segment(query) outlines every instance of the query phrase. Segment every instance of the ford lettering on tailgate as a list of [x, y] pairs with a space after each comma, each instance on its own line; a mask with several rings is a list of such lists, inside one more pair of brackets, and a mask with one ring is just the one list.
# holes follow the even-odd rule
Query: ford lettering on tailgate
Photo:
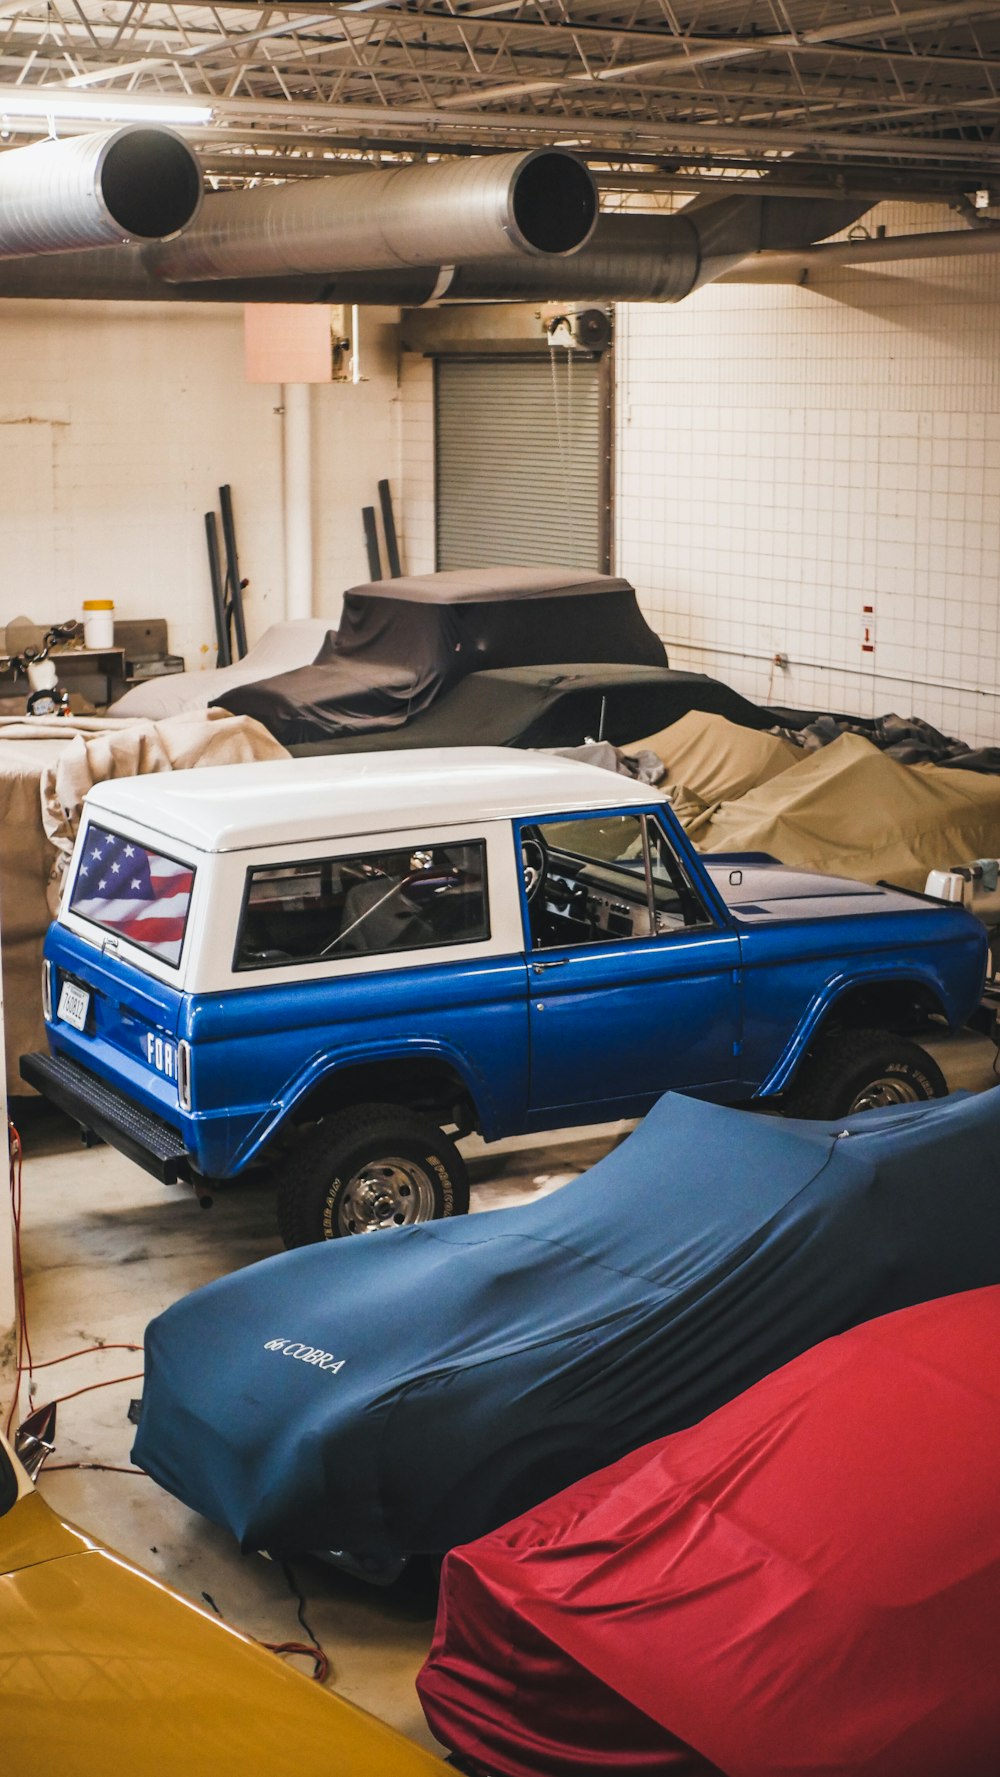
[[169, 1079], [176, 1079], [176, 1045], [151, 1031], [145, 1034], [142, 1045], [144, 1056], [149, 1065]]

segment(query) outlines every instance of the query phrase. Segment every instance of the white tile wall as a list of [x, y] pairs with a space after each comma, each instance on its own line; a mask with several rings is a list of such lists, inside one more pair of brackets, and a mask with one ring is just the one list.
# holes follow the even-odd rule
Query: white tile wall
[[[617, 313], [617, 568], [636, 583], [644, 609], [665, 638], [673, 663], [714, 673], [756, 698], [863, 713], [916, 713], [971, 741], [1000, 742], [1000, 255], [839, 271], [819, 289], [718, 284], [675, 306], [623, 305]], [[897, 232], [955, 225], [950, 214], [888, 205], [866, 220]], [[874, 627], [874, 653], [863, 652], [865, 622]], [[788, 655], [788, 669], [772, 666], [775, 652]]]
[[402, 563], [406, 572], [416, 574], [434, 571], [436, 564], [435, 498], [434, 377], [433, 361], [418, 354], [403, 352], [400, 359], [400, 478], [402, 490], [401, 512], [396, 515], [400, 531]]
[[[193, 667], [215, 664], [215, 639], [202, 515], [216, 504], [219, 484], [232, 483], [242, 568], [250, 578], [246, 609], [251, 640], [284, 613], [280, 389], [244, 380], [242, 307], [226, 305], [107, 304], [76, 302], [1, 302], [0, 307], [0, 625], [21, 612], [39, 621], [76, 615], [84, 597], [111, 596], [121, 617], [167, 616], [171, 647]], [[361, 515], [363, 504], [377, 504], [377, 480], [399, 476], [395, 313], [366, 311], [362, 383], [313, 388], [314, 512], [316, 612], [336, 621], [344, 588], [368, 579]]]

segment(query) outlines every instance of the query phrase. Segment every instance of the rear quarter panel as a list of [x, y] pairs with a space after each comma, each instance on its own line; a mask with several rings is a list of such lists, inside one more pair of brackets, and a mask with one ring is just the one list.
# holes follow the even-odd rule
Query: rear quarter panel
[[454, 951], [450, 961], [416, 966], [412, 963], [370, 975], [356, 973], [185, 999], [180, 1031], [192, 1044], [193, 1140], [200, 1170], [213, 1177], [241, 1171], [310, 1090], [335, 1069], [361, 1063], [436, 1056], [452, 1064], [464, 1080], [478, 1109], [485, 1137], [522, 1127], [527, 1103], [527, 973], [523, 955], [462, 959]]

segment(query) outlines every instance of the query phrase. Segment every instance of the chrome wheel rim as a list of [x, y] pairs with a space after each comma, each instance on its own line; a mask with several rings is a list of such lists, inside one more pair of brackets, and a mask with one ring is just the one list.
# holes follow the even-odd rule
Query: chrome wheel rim
[[338, 1230], [341, 1235], [367, 1234], [434, 1219], [434, 1191], [430, 1176], [421, 1164], [400, 1157], [388, 1156], [365, 1164], [348, 1182], [342, 1194], [337, 1213]]
[[847, 1114], [853, 1114], [872, 1109], [922, 1102], [923, 1096], [910, 1082], [894, 1077], [880, 1077], [867, 1084], [855, 1097], [849, 1106]]

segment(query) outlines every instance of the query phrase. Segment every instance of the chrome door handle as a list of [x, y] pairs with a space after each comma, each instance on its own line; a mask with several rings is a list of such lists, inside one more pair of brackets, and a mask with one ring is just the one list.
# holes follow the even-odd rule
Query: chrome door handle
[[532, 963], [532, 972], [539, 973], [551, 969], [566, 966], [569, 958], [560, 958], [549, 961]]

